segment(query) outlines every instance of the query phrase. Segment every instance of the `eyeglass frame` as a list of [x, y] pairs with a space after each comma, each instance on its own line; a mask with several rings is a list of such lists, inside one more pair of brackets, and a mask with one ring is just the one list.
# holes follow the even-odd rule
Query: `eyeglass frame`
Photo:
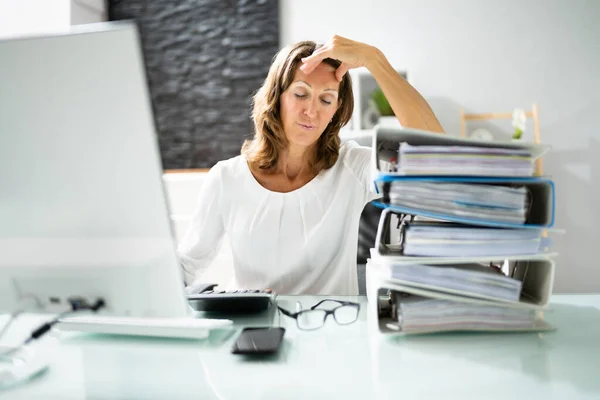
[[[296, 320], [296, 324], [299, 329], [307, 331], [317, 330], [324, 326], [327, 319], [329, 315], [333, 315], [335, 322], [339, 325], [349, 325], [357, 321], [360, 311], [360, 304], [355, 302], [345, 301], [333, 299], [323, 299], [308, 309], [303, 309], [295, 313], [291, 313], [291, 312], [283, 308], [278, 305], [277, 307], [283, 314]], [[327, 301], [331, 301], [339, 303], [340, 305], [330, 310], [324, 309], [318, 309], [325, 312], [322, 324], [315, 328], [304, 328], [300, 327], [299, 323], [298, 316], [304, 313], [316, 310], [318, 306]], [[353, 321], [346, 323], [340, 323], [335, 316], [335, 311], [340, 308], [346, 306], [351, 306], [356, 307], [357, 311], [356, 317]]]

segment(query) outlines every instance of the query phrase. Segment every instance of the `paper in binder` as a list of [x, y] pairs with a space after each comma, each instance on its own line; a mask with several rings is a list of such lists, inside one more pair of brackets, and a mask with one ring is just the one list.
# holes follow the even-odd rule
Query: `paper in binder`
[[[450, 288], [448, 284], [443, 282], [439, 286], [432, 280], [422, 283], [394, 278], [380, 265], [372, 265], [382, 261], [370, 260], [367, 266], [367, 292], [371, 306], [375, 308], [378, 315], [379, 330], [383, 333], [396, 333], [412, 334], [451, 331], [499, 331], [503, 332], [526, 331], [547, 331], [555, 328], [543, 320], [543, 312], [547, 307], [550, 294], [552, 290], [554, 274], [554, 262], [549, 259], [533, 259], [514, 262], [508, 276], [520, 282], [520, 297], [518, 301], [508, 300], [490, 296], [490, 292], [483, 294], [476, 294], [468, 289]], [[386, 293], [387, 301], [383, 302], [377, 294]], [[404, 310], [404, 314], [397, 313]]]
[[387, 208], [382, 212], [379, 223], [373, 257], [380, 256], [394, 262], [435, 263], [449, 259], [454, 259], [458, 261], [470, 258], [477, 262], [488, 261], [495, 258], [510, 259], [526, 256], [530, 258], [541, 257], [546, 257], [550, 255], [551, 237], [545, 235], [543, 229], [523, 229], [490, 227], [439, 221], [430, 221], [414, 220], [397, 211]]
[[490, 305], [473, 304], [455, 301], [435, 299], [424, 297], [423, 296], [395, 296], [395, 316], [398, 328], [405, 333], [426, 333], [450, 331], [516, 331], [547, 330], [551, 327], [542, 321], [534, 310], [509, 308]]
[[496, 185], [481, 183], [462, 182], [428, 181], [423, 182], [414, 180], [410, 181], [390, 181], [389, 196], [389, 204], [410, 208], [441, 215], [445, 214], [457, 218], [466, 218], [520, 224], [525, 222], [528, 209], [528, 192], [526, 187], [521, 185]]
[[490, 141], [459, 137], [408, 128], [377, 127], [372, 144], [375, 175], [391, 175], [395, 176], [420, 175], [441, 176], [445, 175], [460, 176], [496, 176], [515, 177], [532, 176], [535, 161], [550, 149], [548, 145], [529, 143], [525, 141]]
[[[511, 284], [520, 286], [518, 299], [502, 298], [493, 292], [484, 289], [494, 284], [492, 278], [479, 281], [474, 280], [470, 282], [446, 282], [443, 278], [435, 277], [428, 280], [418, 280], [430, 273], [426, 271], [416, 272], [411, 277], [410, 272], [399, 273], [399, 270], [411, 265], [416, 268], [418, 264], [389, 262], [385, 259], [372, 259], [368, 261], [367, 268], [370, 284], [378, 287], [411, 294], [442, 299], [484, 304], [500, 305], [510, 307], [535, 309], [540, 310], [546, 308], [553, 284], [555, 263], [552, 259], [536, 258], [522, 259], [508, 263], [507, 270], [503, 272], [504, 277], [519, 282]], [[466, 257], [460, 260], [447, 259], [439, 261], [429, 266], [438, 266], [448, 269], [464, 269], [465, 265], [476, 264]], [[460, 276], [454, 271], [448, 270], [442, 272], [446, 276], [450, 276], [455, 279]], [[503, 281], [500, 275], [498, 280]]]
[[463, 146], [412, 145], [403, 141], [399, 146], [398, 159], [394, 172], [407, 175], [458, 175], [481, 176], [532, 176], [535, 169], [534, 159], [531, 152], [527, 149], [518, 148]]
[[429, 288], [433, 290], [444, 291], [451, 293], [459, 293], [466, 296], [476, 297], [515, 302], [519, 301], [521, 294], [522, 284], [520, 280], [505, 275], [499, 270], [489, 266], [476, 263], [463, 263], [461, 264], [445, 264], [437, 265], [415, 264], [393, 264], [383, 266], [380, 272], [382, 277], [391, 281], [396, 281], [402, 284]]
[[380, 208], [389, 208], [403, 213], [459, 223], [510, 228], [550, 228], [554, 222], [554, 184], [552, 180], [538, 177], [522, 178], [470, 177], [419, 177], [381, 176], [374, 182], [382, 195], [382, 200], [373, 203]]
[[473, 228], [460, 225], [443, 226], [449, 224], [435, 224], [438, 226], [428, 226], [417, 223], [407, 225], [402, 246], [402, 253], [407, 256], [450, 257], [460, 256], [464, 257], [473, 256], [486, 256], [491, 257], [511, 254], [516, 255], [530, 255], [538, 253], [547, 246], [549, 239], [543, 238], [541, 230], [528, 230], [489, 228], [481, 227]]

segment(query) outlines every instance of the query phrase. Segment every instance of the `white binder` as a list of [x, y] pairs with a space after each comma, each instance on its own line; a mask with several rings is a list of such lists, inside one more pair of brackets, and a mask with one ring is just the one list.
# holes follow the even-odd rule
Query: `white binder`
[[[375, 289], [388, 289], [406, 292], [422, 296], [448, 300], [469, 302], [475, 304], [497, 305], [507, 307], [542, 310], [547, 307], [554, 281], [555, 262], [551, 259], [521, 259], [514, 263], [509, 274], [513, 278], [522, 282], [522, 289], [519, 301], [511, 301], [494, 298], [490, 296], [474, 294], [469, 292], [446, 288], [430, 284], [391, 278], [389, 272], [391, 268], [402, 268], [403, 264], [392, 263], [384, 261], [374, 266], [368, 271], [370, 275], [369, 281], [375, 284]], [[471, 258], [464, 258], [458, 262], [438, 262], [438, 266], [447, 266], [471, 262]]]
[[373, 172], [375, 170], [376, 178], [382, 175], [395, 176], [404, 176], [404, 174], [389, 171], [386, 167], [389, 166], [389, 160], [397, 157], [400, 143], [407, 143], [411, 145], [461, 146], [468, 146], [486, 148], [498, 147], [505, 149], [513, 149], [528, 150], [531, 154], [534, 160], [540, 157], [550, 150], [550, 145], [538, 144], [518, 141], [502, 142], [451, 136], [443, 134], [408, 128], [377, 127], [372, 140], [373, 164]]
[[[405, 229], [408, 224], [435, 224], [435, 222], [425, 221], [406, 222], [406, 220], [399, 220], [406, 215], [390, 207], [382, 211], [379, 222], [374, 245], [371, 251], [371, 258], [375, 259], [384, 258], [390, 262], [401, 263], [421, 263], [430, 264], [459, 262], [465, 262], [464, 254], [460, 256], [417, 256], [405, 254], [405, 245], [409, 242]], [[508, 260], [512, 261], [526, 258], [530, 260], [555, 257], [557, 253], [551, 251], [551, 238], [547, 233], [560, 233], [559, 229], [539, 229], [535, 231], [531, 229], [509, 229], [513, 231], [525, 231], [532, 237], [537, 235], [540, 239], [537, 251], [525, 253], [513, 253], [509, 252], [497, 253], [486, 253], [484, 248], [478, 247], [478, 254], [468, 256], [467, 261], [476, 262], [484, 262]], [[466, 229], [471, 228], [475, 233], [479, 230], [488, 230], [509, 231], [508, 229], [489, 228], [474, 226], [449, 224], [455, 226], [460, 226]], [[388, 243], [386, 239], [392, 231], [394, 234], [395, 244]], [[444, 222], [437, 222], [441, 226], [448, 224]], [[396, 220], [396, 227], [394, 227], [394, 216]]]
[[[486, 299], [482, 296], [478, 297], [469, 296], [457, 291], [445, 290], [438, 290], [434, 287], [389, 279], [381, 276], [377, 266], [367, 265], [367, 295], [369, 299], [369, 305], [378, 316], [378, 330], [384, 334], [392, 333], [399, 334], [416, 334], [463, 330], [468, 331], [500, 332], [537, 331], [546, 331], [556, 329], [544, 320], [544, 311], [548, 309], [548, 301], [552, 291], [554, 276], [554, 261], [550, 259], [539, 259], [535, 260], [520, 260], [526, 263], [526, 269], [522, 269], [518, 278], [523, 280], [523, 289], [520, 301], [516, 302], [510, 302]], [[447, 300], [462, 304], [489, 306], [505, 309], [527, 310], [533, 315], [531, 325], [515, 327], [499, 325], [491, 327], [477, 327], [445, 329], [441, 327], [430, 330], [412, 330], [408, 332], [403, 331], [403, 327], [398, 318], [396, 302], [400, 295], [409, 295], [432, 299]]]

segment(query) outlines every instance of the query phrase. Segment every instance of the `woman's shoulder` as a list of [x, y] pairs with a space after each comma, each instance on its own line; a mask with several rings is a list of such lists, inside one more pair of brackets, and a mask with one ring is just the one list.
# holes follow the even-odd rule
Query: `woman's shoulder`
[[341, 144], [340, 147], [340, 155], [343, 153], [366, 153], [371, 154], [371, 147], [365, 146], [359, 144], [354, 140], [347, 140]]
[[246, 162], [242, 155], [219, 161], [207, 171], [204, 182], [207, 186], [211, 186], [215, 190], [227, 190], [229, 187], [238, 185], [241, 179], [245, 178], [244, 168], [247, 168]]
[[217, 175], [222, 178], [234, 178], [242, 176], [246, 167], [247, 169], [247, 164], [245, 158], [241, 155], [239, 155], [234, 157], [217, 162], [209, 171], [210, 174]]
[[369, 147], [359, 145], [355, 140], [348, 140], [341, 145], [340, 148], [339, 155], [337, 163], [354, 171], [361, 171], [365, 168], [368, 167], [371, 162], [372, 154], [372, 149]]
[[202, 184], [206, 191], [207, 192], [217, 193], [221, 196], [231, 192], [232, 188], [239, 188], [242, 183], [244, 183], [239, 181], [244, 178], [243, 168], [245, 165], [245, 159], [241, 156], [238, 156], [219, 161], [213, 166], [208, 171], [205, 175]]

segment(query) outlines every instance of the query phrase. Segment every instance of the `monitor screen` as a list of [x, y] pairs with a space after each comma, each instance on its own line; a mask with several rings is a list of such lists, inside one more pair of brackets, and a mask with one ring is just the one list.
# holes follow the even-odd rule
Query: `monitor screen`
[[161, 160], [137, 27], [134, 23], [126, 21], [72, 27], [68, 32], [39, 36], [5, 39], [0, 41], [0, 186], [0, 307], [4, 310], [20, 306], [24, 298], [36, 297], [36, 303], [47, 309], [63, 307], [67, 295], [107, 296], [107, 310], [118, 314], [143, 315], [168, 315], [184, 309], [183, 281], [177, 260], [167, 204], [163, 189]]

